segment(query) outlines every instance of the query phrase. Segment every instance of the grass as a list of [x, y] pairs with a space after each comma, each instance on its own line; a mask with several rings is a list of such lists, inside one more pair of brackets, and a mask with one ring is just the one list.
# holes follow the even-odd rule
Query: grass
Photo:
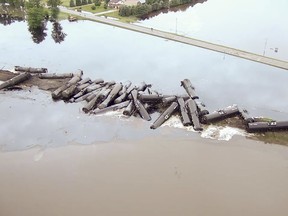
[[288, 146], [288, 132], [286, 131], [279, 131], [277, 132], [271, 132], [255, 133], [254, 136], [250, 137], [251, 139], [261, 141], [265, 143], [276, 144], [278, 144]]
[[[96, 9], [94, 10], [93, 11], [91, 7], [94, 5], [92, 4], [81, 6], [81, 8], [84, 12], [85, 11], [93, 13], [97, 13], [106, 11], [111, 10], [110, 8], [104, 9], [104, 5], [103, 2], [100, 6], [96, 6]], [[78, 8], [80, 7], [75, 7]]]
[[61, 5], [68, 7], [70, 6], [70, 0], [61, 0], [62, 4]]
[[[259, 141], [266, 143], [272, 144], [276, 144], [288, 146], [288, 131], [286, 131], [288, 130], [284, 131], [270, 132], [272, 131], [265, 132], [253, 133], [252, 136], [249, 136], [246, 138]], [[228, 126], [245, 130], [246, 129], [244, 121], [238, 116], [234, 116], [236, 117], [226, 119], [215, 123], [212, 123], [217, 126], [224, 126], [222, 127]], [[255, 120], [257, 121], [264, 122], [269, 122], [273, 119], [265, 118], [259, 118]]]
[[[248, 138], [254, 139], [252, 140], [257, 140], [261, 141], [265, 143], [276, 144], [284, 145], [288, 146], [288, 134], [287, 130], [282, 130], [284, 131], [274, 131], [276, 132], [270, 131], [259, 133], [254, 133], [254, 136]], [[269, 118], [265, 118], [261, 117], [261, 118], [254, 119], [259, 122], [269, 122], [273, 121], [273, 120]]]
[[105, 14], [105, 16], [110, 17], [112, 17], [118, 19], [119, 21], [128, 23], [135, 22], [139, 19], [138, 18], [134, 16], [125, 17], [119, 16], [118, 11], [114, 11], [116, 12], [113, 12]]
[[61, 12], [60, 12], [58, 16], [58, 20], [64, 20], [68, 19], [69, 15], [69, 14]]

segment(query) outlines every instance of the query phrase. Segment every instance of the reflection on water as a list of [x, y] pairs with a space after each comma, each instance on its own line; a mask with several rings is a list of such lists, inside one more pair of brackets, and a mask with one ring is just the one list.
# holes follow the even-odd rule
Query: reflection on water
[[180, 11], [162, 14], [147, 20], [138, 21], [138, 24], [153, 28], [171, 32], [203, 40], [236, 48], [279, 59], [288, 60], [288, 27], [285, 22], [288, 18], [287, 10], [288, 6], [288, 1], [284, 0], [275, 1], [267, 0], [235, 0], [231, 1], [223, 0], [211, 0], [201, 4], [197, 4], [193, 7], [189, 7], [186, 11]]
[[45, 40], [45, 38], [47, 35], [48, 34], [44, 31], [48, 30], [46, 28], [46, 23], [42, 23], [42, 26], [35, 28], [28, 27], [29, 32], [31, 33], [32, 39], [34, 43], [38, 44]]
[[25, 21], [24, 20], [24, 18], [22, 17], [18, 17], [12, 16], [8, 14], [0, 14], [0, 24], [5, 25], [3, 26], [9, 25], [15, 22]]
[[53, 39], [56, 42], [54, 43], [59, 43], [63, 42], [67, 34], [62, 31], [63, 28], [62, 27], [60, 23], [55, 21], [54, 23], [53, 21], [53, 27], [51, 35]]
[[[25, 11], [22, 6], [12, 6], [0, 5], [0, 24], [3, 24], [5, 26], [10, 25], [13, 23], [25, 20], [25, 16], [27, 18], [28, 30], [31, 34], [31, 38], [34, 43], [38, 44], [44, 41], [47, 35], [47, 30], [46, 26], [49, 21], [45, 11], [35, 11], [29, 12], [29, 8], [28, 10], [27, 17]], [[56, 21], [59, 14], [59, 9], [51, 8], [51, 16], [50, 21], [52, 24], [52, 29], [51, 36], [55, 43], [59, 43], [63, 42], [67, 34], [63, 32], [63, 29], [60, 23]], [[44, 13], [40, 16], [38, 13]], [[38, 23], [35, 27], [35, 22]], [[41, 18], [40, 20], [39, 16], [43, 18]]]
[[182, 5], [169, 8], [161, 9], [162, 10], [152, 12], [146, 16], [143, 16], [141, 20], [144, 20], [152, 18], [157, 16], [161, 14], [166, 14], [170, 12], [175, 12], [179, 11], [184, 12], [189, 8], [194, 6], [195, 5], [199, 3], [201, 3], [201, 4], [207, 1], [208, 0], [194, 0], [190, 3], [189, 3]]
[[[14, 65], [19, 65], [35, 67], [47, 67], [50, 72], [72, 72], [82, 68], [86, 77], [93, 79], [100, 78], [107, 80], [124, 81], [129, 80], [136, 84], [145, 81], [152, 84], [155, 89], [165, 94], [184, 94], [183, 90], [180, 86], [180, 81], [186, 78], [190, 79], [201, 99], [211, 110], [222, 108], [234, 104], [238, 104], [250, 111], [253, 116], [266, 116], [280, 120], [287, 119], [287, 105], [288, 95], [285, 87], [288, 79], [288, 73], [284, 70], [279, 69], [242, 59], [162, 39], [89, 21], [80, 21], [74, 24], [64, 20], [61, 24], [69, 35], [61, 45], [57, 44], [50, 36], [40, 44], [31, 43], [30, 35], [24, 22], [19, 23], [9, 26], [0, 26], [1, 35], [0, 44], [1, 49], [5, 55], [1, 56], [0, 63], [1, 68], [12, 69]], [[47, 25], [47, 35], [51, 35], [53, 27], [50, 21]]]
[[[47, 32], [46, 23], [43, 23], [41, 27], [36, 28], [32, 28], [28, 27], [29, 32], [31, 33], [32, 39], [34, 43], [38, 44], [45, 40], [45, 39], [47, 35], [46, 30]], [[62, 43], [64, 40], [67, 34], [63, 32], [63, 29], [60, 23], [56, 21], [53, 21], [52, 23], [52, 27], [51, 36], [55, 43]]]
[[0, 24], [5, 25], [3, 26], [9, 25], [15, 22], [19, 22], [24, 20], [25, 18], [25, 13], [24, 8], [20, 5], [16, 7], [15, 6], [5, 5], [0, 3]]

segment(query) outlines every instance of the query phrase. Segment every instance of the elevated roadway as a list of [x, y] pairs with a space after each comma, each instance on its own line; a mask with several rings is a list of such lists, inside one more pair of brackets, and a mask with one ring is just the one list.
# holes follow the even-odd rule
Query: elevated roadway
[[58, 7], [62, 12], [92, 20], [101, 23], [110, 25], [121, 28], [138, 32], [158, 37], [178, 42], [214, 51], [238, 57], [257, 62], [284, 69], [288, 70], [288, 62], [281, 60], [264, 56], [234, 48], [212, 43], [205, 41], [183, 36], [172, 33], [161, 31], [159, 30], [122, 22], [115, 20], [103, 17], [96, 16], [92, 14], [75, 11], [64, 7]]

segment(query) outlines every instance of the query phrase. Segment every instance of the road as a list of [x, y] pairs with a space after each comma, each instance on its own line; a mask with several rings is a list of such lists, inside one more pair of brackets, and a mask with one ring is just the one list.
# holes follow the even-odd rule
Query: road
[[92, 14], [84, 13], [76, 11], [63, 7], [58, 7], [62, 12], [92, 20], [101, 23], [111, 25], [117, 27], [134, 31], [154, 36], [174, 41], [210, 50], [234, 56], [253, 61], [284, 69], [288, 70], [288, 62], [281, 60], [264, 56], [249, 52], [221, 45], [212, 43], [205, 41], [183, 36], [172, 33], [161, 31], [159, 30], [122, 22], [103, 17], [96, 16]]

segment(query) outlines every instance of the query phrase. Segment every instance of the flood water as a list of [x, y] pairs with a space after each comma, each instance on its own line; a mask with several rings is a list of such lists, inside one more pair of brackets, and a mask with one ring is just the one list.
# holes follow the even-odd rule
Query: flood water
[[[221, 216], [226, 215], [243, 216], [287, 216], [288, 185], [288, 147], [252, 141], [244, 137], [246, 132], [230, 128], [216, 128], [219, 134], [215, 137], [215, 128], [206, 128], [201, 135], [189, 129], [183, 129], [179, 119], [174, 118], [156, 131], [149, 129], [150, 123], [134, 117], [127, 119], [117, 112], [99, 116], [84, 114], [81, 110], [83, 104], [68, 104], [52, 101], [50, 93], [34, 88], [0, 93], [0, 216], [56, 215], [71, 216], [77, 215], [134, 216], [167, 216], [184, 215]], [[254, 116], [265, 116], [280, 120], [288, 120], [287, 71], [214, 52], [88, 21], [80, 21], [73, 23], [62, 21], [63, 30], [67, 35], [63, 43], [55, 43], [51, 36], [52, 23], [48, 23], [45, 40], [38, 44], [33, 43], [25, 22], [17, 22], [6, 26], [0, 25], [0, 68], [11, 69], [16, 65], [48, 68], [50, 72], [72, 72], [82, 68], [85, 77], [122, 81], [130, 80], [136, 84], [142, 81], [153, 84], [153, 88], [164, 94], [184, 94], [184, 89], [180, 85], [181, 79], [190, 78], [200, 98], [211, 111], [234, 104], [244, 107]], [[265, 0], [237, 1], [209, 0], [183, 12], [163, 14], [137, 24], [174, 32], [177, 23], [177, 33], [248, 50], [261, 54], [266, 43], [266, 55], [287, 59], [287, 28], [284, 21], [288, 15], [282, 13], [287, 6], [286, 0], [271, 1]], [[271, 48], [278, 46], [278, 54]], [[153, 120], [157, 118], [157, 113], [152, 116]]]
[[268, 0], [234, 0], [230, 1], [222, 0], [209, 0], [201, 4], [197, 4], [182, 11], [166, 13], [154, 17], [148, 20], [140, 21], [138, 24], [191, 37], [244, 50], [279, 59], [288, 60], [288, 26], [284, 24], [287, 19], [287, 14], [288, 2], [285, 0], [274, 1]]
[[[63, 43], [55, 43], [51, 36], [52, 23], [48, 23], [45, 40], [39, 44], [33, 43], [26, 22], [17, 22], [6, 26], [0, 25], [0, 41], [1, 53], [0, 66], [4, 69], [12, 69], [16, 65], [36, 67], [47, 67], [50, 72], [72, 72], [82, 68], [85, 77], [96, 78], [100, 77], [106, 80], [124, 81], [129, 80], [136, 84], [142, 81], [152, 84], [154, 89], [165, 94], [181, 94], [185, 93], [179, 82], [187, 77], [193, 83], [200, 98], [206, 105], [210, 111], [236, 104], [247, 109], [252, 116], [260, 116], [269, 117], [278, 120], [288, 120], [287, 101], [288, 97], [286, 85], [288, 78], [288, 72], [284, 70], [219, 53], [138, 33], [109, 26], [89, 21], [80, 21], [71, 23], [67, 21], [61, 21], [62, 29], [67, 35]], [[260, 37], [269, 37], [269, 42], [281, 33], [282, 37], [278, 37], [280, 45], [278, 54], [282, 53], [280, 47], [287, 45], [286, 41], [288, 37], [284, 37], [286, 25], [276, 24], [282, 31], [276, 28], [274, 32], [270, 31], [265, 34], [259, 33], [264, 24], [270, 30], [277, 22], [273, 19], [268, 23], [266, 18], [260, 21], [261, 15], [254, 17], [257, 12], [255, 1], [246, 5], [236, 1], [224, 4], [221, 0], [215, 1], [210, 0], [181, 12], [172, 12], [154, 17], [149, 20], [140, 21], [139, 24], [172, 31], [177, 20], [177, 33], [190, 35], [214, 42], [220, 37], [225, 45], [236, 45], [243, 49], [247, 47], [256, 52], [253, 47]], [[6, 105], [13, 102], [1, 95], [2, 110], [6, 110]], [[115, 131], [109, 135], [102, 133], [98, 141], [108, 140], [115, 135]], [[272, 5], [279, 8], [278, 15], [285, 16], [282, 12], [284, 1]], [[135, 137], [151, 133], [148, 124], [144, 132], [139, 130]], [[247, 19], [253, 20], [254, 29], [246, 30]], [[241, 5], [247, 6], [245, 19], [240, 14], [244, 11], [236, 9]], [[103, 122], [96, 126], [105, 131], [107, 128]], [[236, 32], [249, 32], [249, 37], [244, 37]], [[263, 1], [267, 4], [261, 4], [261, 8], [270, 8], [266, 5], [271, 1]], [[9, 121], [13, 124], [15, 118], [11, 117]], [[125, 131], [131, 130], [131, 123]], [[236, 42], [230, 44], [231, 38]], [[236, 20], [242, 24], [236, 25]], [[279, 23], [284, 19], [278, 18]], [[46, 103], [51, 105], [51, 100]], [[118, 134], [123, 134], [121, 129]], [[230, 16], [225, 13], [234, 14]], [[61, 105], [58, 109], [62, 109]]]

